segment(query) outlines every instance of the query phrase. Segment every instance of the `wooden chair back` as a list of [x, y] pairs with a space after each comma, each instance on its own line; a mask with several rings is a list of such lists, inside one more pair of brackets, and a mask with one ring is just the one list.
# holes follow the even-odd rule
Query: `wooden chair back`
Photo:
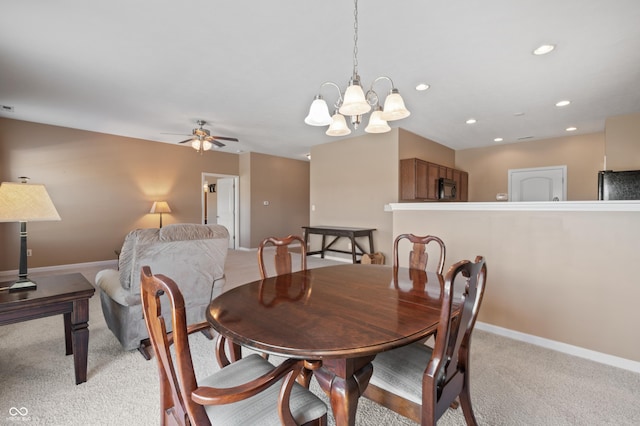
[[446, 249], [444, 243], [439, 237], [431, 235], [423, 236], [419, 236], [412, 234], [401, 234], [396, 237], [393, 247], [394, 265], [397, 269], [399, 265], [399, 259], [398, 248], [400, 241], [406, 239], [413, 244], [413, 249], [409, 255], [409, 269], [417, 269], [426, 270], [428, 262], [428, 255], [426, 248], [429, 243], [433, 243], [439, 246], [440, 255], [437, 266], [436, 272], [442, 275], [443, 271], [446, 253]]
[[[153, 275], [149, 266], [143, 266], [141, 273], [141, 291], [144, 316], [152, 345], [159, 367], [161, 399], [162, 425], [191, 425], [204, 426], [211, 425], [211, 418], [204, 406], [225, 405], [248, 399], [262, 392], [270, 392], [277, 404], [271, 407], [277, 415], [280, 424], [292, 426], [297, 424], [292, 411], [293, 404], [297, 409], [296, 416], [309, 420], [300, 422], [306, 425], [326, 425], [326, 405], [306, 389], [300, 392], [301, 387], [296, 384], [296, 378], [306, 370], [318, 368], [320, 364], [294, 359], [287, 359], [277, 367], [253, 355], [240, 359], [237, 353], [232, 353], [232, 361], [225, 354], [225, 339], [220, 334], [217, 342], [216, 353], [219, 365], [226, 368], [218, 371], [224, 377], [229, 370], [244, 375], [253, 370], [253, 378], [242, 384], [224, 385], [213, 387], [215, 373], [204, 380], [210, 386], [198, 386], [193, 365], [188, 335], [210, 327], [207, 322], [187, 326], [184, 299], [176, 283], [164, 275]], [[260, 415], [265, 415], [265, 405], [249, 403], [242, 407], [244, 411], [260, 410]], [[162, 299], [169, 301], [170, 311], [163, 314]], [[167, 334], [167, 320], [174, 329]], [[256, 413], [251, 413], [247, 418], [255, 418]], [[292, 391], [294, 396], [296, 403], [292, 402]], [[294, 392], [295, 385], [300, 388]], [[270, 365], [265, 370], [264, 364]]]
[[283, 238], [271, 237], [264, 239], [260, 244], [258, 250], [258, 262], [261, 278], [263, 279], [267, 277], [267, 268], [265, 262], [264, 249], [269, 246], [272, 245], [276, 247], [276, 251], [274, 259], [276, 275], [280, 275], [292, 272], [292, 259], [290, 249], [290, 245], [295, 242], [300, 243], [301, 257], [300, 266], [301, 270], [306, 270], [306, 246], [304, 241], [300, 236], [294, 235], [290, 235]]
[[[191, 398], [191, 394], [197, 386], [188, 339], [185, 305], [183, 296], [175, 282], [164, 275], [158, 275], [154, 276], [148, 266], [143, 266], [141, 276], [141, 292], [144, 316], [147, 326], [151, 343], [159, 366], [161, 401], [161, 408], [163, 415], [162, 424], [190, 425], [190, 418], [196, 425], [209, 425], [210, 421], [203, 406], [194, 402]], [[162, 311], [161, 298], [165, 294], [171, 307], [171, 317], [168, 319], [174, 330], [168, 334], [166, 321]], [[175, 347], [175, 363], [171, 351], [172, 343]]]
[[477, 256], [474, 262], [464, 260], [452, 265], [445, 277], [439, 275], [441, 286], [441, 314], [435, 337], [435, 344], [432, 349], [421, 342], [417, 342], [378, 354], [373, 361], [373, 377], [362, 395], [394, 411], [423, 425], [434, 425], [449, 407], [457, 407], [457, 398], [460, 401], [467, 425], [477, 425], [471, 404], [469, 380], [469, 355], [471, 336], [484, 293], [487, 271], [486, 265], [483, 257]]
[[[444, 285], [443, 306], [432, 355], [423, 376], [422, 418], [432, 418], [433, 423], [459, 398], [468, 424], [476, 424], [471, 407], [469, 387], [469, 352], [471, 336], [477, 317], [484, 293], [487, 271], [486, 263], [482, 256], [477, 256], [474, 262], [463, 260], [451, 266], [445, 278]], [[462, 288], [462, 307], [459, 315], [454, 315], [453, 306], [454, 296]]]

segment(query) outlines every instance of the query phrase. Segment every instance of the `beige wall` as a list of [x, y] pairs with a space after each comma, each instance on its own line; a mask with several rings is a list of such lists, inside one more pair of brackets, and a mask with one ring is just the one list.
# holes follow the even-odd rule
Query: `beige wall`
[[[201, 224], [202, 204], [202, 173], [240, 175], [240, 238], [251, 240], [252, 220], [265, 212], [261, 207], [252, 215], [252, 199], [271, 199], [280, 213], [284, 208], [281, 204], [289, 202], [299, 224], [292, 224], [291, 228], [298, 228], [308, 221], [308, 180], [308, 166], [297, 164], [302, 162], [292, 160], [296, 166], [270, 167], [278, 162], [277, 157], [255, 156], [251, 166], [256, 171], [254, 175], [275, 183], [265, 185], [266, 194], [262, 195], [251, 186], [249, 160], [234, 154], [212, 151], [199, 155], [188, 147], [0, 118], [0, 181], [17, 181], [18, 176], [29, 176], [32, 183], [44, 183], [63, 221], [28, 223], [28, 244], [34, 255], [28, 259], [29, 267], [62, 265], [115, 259], [114, 249], [120, 249], [126, 233], [134, 228], [158, 227], [159, 217], [148, 213], [153, 201], [163, 199], [171, 205], [172, 213], [163, 215], [163, 225], [181, 222]], [[19, 225], [15, 223], [0, 223], [0, 271], [17, 270], [19, 255]], [[283, 214], [279, 214], [272, 230], [268, 222], [258, 220], [256, 224], [258, 235], [284, 232], [281, 225]], [[282, 183], [295, 172], [294, 185]], [[263, 174], [263, 162], [271, 174], [266, 178]]]
[[[636, 326], [640, 321], [640, 312], [634, 302], [640, 298], [640, 287], [632, 266], [638, 262], [638, 242], [640, 238], [640, 212], [443, 211], [394, 211], [393, 234], [411, 232], [419, 234], [438, 229], [438, 234], [447, 244], [446, 268], [456, 261], [482, 255], [486, 258], [488, 266], [487, 288], [478, 321], [640, 362], [640, 332]], [[400, 259], [409, 258], [401, 254]]]
[[254, 248], [265, 238], [273, 236], [278, 237], [283, 237], [291, 234], [302, 235], [302, 226], [308, 225], [309, 217], [309, 162], [256, 153], [248, 153], [242, 155], [241, 167], [243, 176], [249, 180], [251, 189], [249, 197], [244, 197], [250, 201], [250, 238], [243, 238], [241, 247]]
[[455, 168], [456, 152], [452, 149], [403, 129], [399, 129], [399, 160], [406, 159], [415, 158], [452, 168]]
[[[384, 205], [398, 199], [398, 128], [383, 134], [367, 134], [314, 146], [311, 151], [311, 182], [310, 204], [316, 208], [310, 212], [310, 225], [344, 226], [365, 228], [372, 227], [378, 229], [374, 233], [374, 250], [383, 252], [388, 262], [392, 239], [392, 219], [390, 213], [384, 211]], [[313, 251], [320, 248], [318, 235], [311, 239]], [[346, 242], [342, 243], [338, 248], [346, 249]], [[340, 253], [328, 253], [332, 256], [341, 257]], [[368, 249], [368, 243], [362, 246]]]
[[633, 170], [640, 169], [640, 113], [637, 113], [628, 115], [611, 117], [606, 120], [605, 130], [606, 140], [605, 146], [606, 156], [606, 168], [610, 170]]
[[604, 132], [566, 137], [517, 143], [456, 151], [455, 158], [456, 168], [469, 172], [469, 201], [479, 202], [484, 201], [496, 201], [496, 193], [508, 193], [508, 169], [556, 166], [567, 165], [567, 201], [597, 200], [597, 172], [603, 169], [605, 147], [604, 142]]
[[[238, 173], [238, 155], [207, 151], [203, 156], [186, 147], [14, 120], [0, 119], [0, 172], [2, 181], [16, 181], [19, 176], [29, 176], [32, 183], [44, 183], [63, 221], [57, 222], [28, 223], [28, 244], [34, 255], [28, 259], [29, 267], [70, 264], [115, 259], [114, 249], [120, 249], [126, 233], [135, 228], [158, 227], [159, 216], [148, 213], [153, 200], [167, 200], [173, 213], [163, 215], [163, 225], [179, 222], [201, 223], [202, 199], [201, 172], [208, 172], [234, 175]], [[0, 270], [17, 270], [19, 250], [18, 223], [0, 223], [0, 233], [3, 254], [0, 258]]]

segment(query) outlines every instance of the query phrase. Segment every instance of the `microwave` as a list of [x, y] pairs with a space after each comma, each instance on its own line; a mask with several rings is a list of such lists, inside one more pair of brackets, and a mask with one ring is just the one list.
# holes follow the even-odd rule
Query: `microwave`
[[456, 183], [454, 180], [443, 178], [439, 178], [438, 183], [438, 200], [455, 200], [457, 193]]

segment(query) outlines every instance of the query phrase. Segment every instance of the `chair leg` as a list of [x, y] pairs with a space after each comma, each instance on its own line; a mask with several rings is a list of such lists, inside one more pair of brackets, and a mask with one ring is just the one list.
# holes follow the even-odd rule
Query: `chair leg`
[[460, 403], [466, 422], [467, 426], [477, 426], [478, 424], [473, 411], [468, 385], [466, 383], [459, 396]]
[[149, 339], [145, 339], [140, 342], [140, 347], [139, 345], [138, 350], [141, 354], [147, 361], [151, 359], [153, 356], [153, 354], [150, 349], [151, 348], [151, 344]]
[[212, 329], [205, 329], [207, 330], [202, 330], [201, 333], [209, 340], [213, 340], [214, 338], [213, 332]]

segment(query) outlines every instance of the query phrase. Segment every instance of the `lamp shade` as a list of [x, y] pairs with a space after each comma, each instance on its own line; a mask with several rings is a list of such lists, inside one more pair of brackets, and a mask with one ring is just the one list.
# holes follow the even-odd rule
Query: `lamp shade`
[[0, 186], [0, 222], [22, 222], [45, 221], [60, 221], [61, 219], [43, 184], [35, 184], [4, 182]]
[[323, 96], [317, 95], [314, 99], [310, 107], [309, 113], [304, 120], [306, 124], [314, 126], [323, 126], [331, 124], [332, 119], [327, 106], [326, 101], [321, 97]]
[[350, 116], [362, 115], [368, 113], [371, 109], [371, 107], [366, 100], [364, 93], [358, 81], [352, 81], [352, 84], [346, 89], [343, 102], [339, 109], [340, 114]]
[[365, 132], [370, 133], [384, 133], [390, 131], [391, 129], [387, 122], [382, 118], [382, 110], [379, 106], [371, 115], [367, 127], [365, 128]]
[[331, 124], [326, 133], [327, 135], [332, 136], [344, 136], [350, 134], [351, 130], [347, 126], [345, 118], [343, 115], [337, 113], [333, 115]]
[[386, 98], [384, 104], [384, 108], [382, 118], [387, 121], [390, 121], [402, 119], [407, 117], [411, 114], [406, 108], [404, 102], [397, 89], [394, 88]]
[[170, 213], [171, 211], [170, 207], [166, 201], [154, 201], [150, 211], [150, 213]]

